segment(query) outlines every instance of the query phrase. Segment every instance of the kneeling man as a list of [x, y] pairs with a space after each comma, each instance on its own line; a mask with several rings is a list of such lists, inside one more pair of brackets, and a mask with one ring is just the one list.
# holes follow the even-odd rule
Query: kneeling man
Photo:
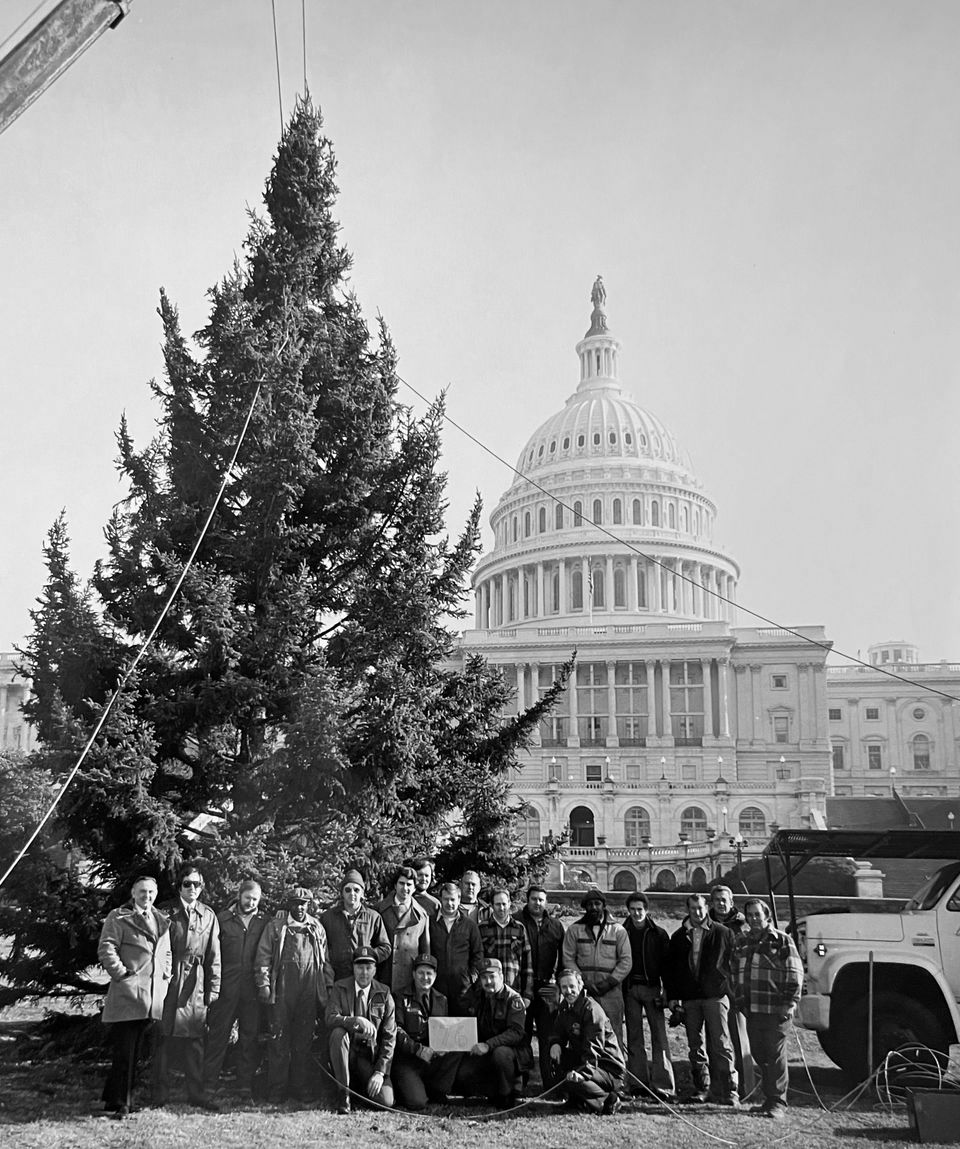
[[353, 976], [335, 982], [327, 1005], [325, 1021], [329, 1030], [329, 1051], [334, 1076], [339, 1086], [338, 1113], [347, 1114], [351, 1109], [349, 1089], [358, 1094], [361, 1090], [373, 1101], [384, 1106], [393, 1107], [394, 1097], [389, 1075], [396, 1042], [395, 1004], [387, 986], [373, 979], [379, 957], [375, 948], [361, 945], [353, 954]]
[[397, 1045], [392, 1068], [392, 1077], [398, 1104], [410, 1110], [422, 1110], [429, 1101], [443, 1101], [456, 1072], [456, 1055], [435, 1052], [429, 1045], [429, 1021], [431, 1017], [448, 1017], [447, 998], [433, 988], [437, 977], [437, 959], [427, 954], [420, 954], [413, 961], [414, 992], [396, 994]]
[[550, 1041], [551, 1065], [557, 1079], [562, 1075], [569, 1108], [606, 1114], [616, 1113], [622, 1107], [619, 1092], [623, 1087], [625, 1064], [621, 1050], [610, 1021], [601, 1005], [587, 994], [579, 970], [566, 969], [560, 974], [559, 987], [561, 1000]]
[[507, 1110], [516, 1105], [522, 1079], [532, 1066], [532, 1050], [526, 1031], [526, 1008], [520, 995], [505, 985], [502, 963], [497, 958], [487, 958], [480, 965], [480, 993], [473, 987], [469, 1013], [477, 1017], [478, 1043], [467, 1053], [462, 1055], [451, 1091], [466, 1096], [485, 1094], [498, 1109]]

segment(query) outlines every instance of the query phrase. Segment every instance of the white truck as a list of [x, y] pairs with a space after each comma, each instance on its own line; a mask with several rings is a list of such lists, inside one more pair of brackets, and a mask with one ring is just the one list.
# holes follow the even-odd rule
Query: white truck
[[[944, 1055], [960, 1034], [960, 832], [900, 829], [887, 831], [836, 831], [780, 830], [764, 853], [782, 862], [791, 908], [791, 924], [806, 970], [806, 982], [798, 1013], [799, 1024], [816, 1032], [823, 1050], [855, 1080], [862, 1080], [890, 1050], [911, 1044], [925, 1046]], [[930, 877], [899, 912], [827, 912], [798, 917], [794, 911], [793, 877], [810, 858], [827, 856], [883, 861], [906, 858], [930, 860]]]

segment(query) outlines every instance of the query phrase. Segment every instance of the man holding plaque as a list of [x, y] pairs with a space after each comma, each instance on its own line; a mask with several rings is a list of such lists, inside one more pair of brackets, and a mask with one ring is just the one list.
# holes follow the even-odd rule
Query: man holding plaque
[[429, 1101], [444, 1101], [456, 1070], [456, 1056], [431, 1049], [430, 1019], [448, 1017], [448, 1000], [434, 989], [437, 973], [437, 959], [430, 954], [419, 954], [413, 961], [414, 991], [395, 994], [397, 1031], [396, 1049], [391, 1071], [397, 1103], [407, 1109], [418, 1111], [423, 1109]]
[[470, 1013], [477, 1018], [478, 1042], [461, 1058], [451, 1090], [464, 1096], [483, 1094], [501, 1110], [512, 1109], [517, 1103], [518, 1091], [523, 1074], [530, 1070], [533, 1060], [530, 1042], [526, 1032], [526, 1008], [520, 995], [505, 985], [502, 964], [497, 958], [487, 958], [480, 965], [480, 994], [475, 986], [471, 991]]

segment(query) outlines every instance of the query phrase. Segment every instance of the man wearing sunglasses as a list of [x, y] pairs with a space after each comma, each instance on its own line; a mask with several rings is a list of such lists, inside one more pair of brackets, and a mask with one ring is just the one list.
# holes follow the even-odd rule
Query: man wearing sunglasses
[[179, 1061], [184, 1072], [188, 1099], [196, 1107], [218, 1112], [219, 1106], [206, 1094], [203, 1071], [204, 1040], [207, 1010], [219, 995], [221, 971], [219, 923], [212, 909], [199, 900], [204, 884], [203, 876], [195, 866], [188, 863], [181, 868], [177, 883], [177, 896], [162, 908], [169, 920], [172, 957], [172, 976], [165, 999], [154, 1066], [154, 1104], [165, 1105], [169, 1095], [169, 1065], [171, 1057]]

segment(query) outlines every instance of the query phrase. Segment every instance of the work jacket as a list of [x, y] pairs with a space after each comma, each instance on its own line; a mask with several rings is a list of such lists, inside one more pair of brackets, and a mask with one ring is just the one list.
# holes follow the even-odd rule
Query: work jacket
[[404, 992], [395, 994], [397, 1033], [396, 1053], [415, 1058], [424, 1048], [429, 1046], [429, 1018], [434, 1017], [448, 1017], [448, 1005], [446, 997], [431, 988], [426, 995], [417, 992]]
[[585, 984], [602, 996], [619, 987], [628, 975], [632, 966], [632, 957], [629, 941], [624, 927], [615, 921], [605, 912], [604, 917], [597, 927], [589, 925], [585, 916], [578, 919], [567, 928], [563, 943], [563, 968], [576, 968], [580, 972]]
[[[387, 986], [374, 979], [367, 991], [367, 1016], [376, 1028], [376, 1036], [371, 1040], [351, 1032], [351, 1043], [358, 1043], [367, 1047], [370, 1053], [374, 1071], [388, 1076], [396, 1045], [397, 1033], [395, 1003]], [[339, 979], [333, 985], [325, 1013], [325, 1021], [328, 1029], [348, 1028], [351, 1019], [355, 1017], [355, 982], [352, 973], [349, 978]]]
[[245, 928], [239, 912], [232, 908], [219, 912], [221, 960], [221, 996], [234, 996], [242, 992], [251, 995], [255, 993], [254, 968], [258, 944], [271, 915], [258, 910], [250, 919]]
[[98, 960], [111, 979], [102, 1013], [102, 1021], [106, 1023], [160, 1018], [172, 970], [169, 920], [153, 908], [149, 912], [153, 930], [130, 902], [110, 912], [102, 927], [98, 947]]
[[491, 994], [484, 991], [478, 983], [469, 990], [466, 1006], [468, 1014], [477, 1018], [478, 1041], [485, 1044], [492, 1050], [502, 1046], [515, 1048], [518, 1068], [523, 1071], [532, 1066], [532, 1051], [529, 1038], [526, 1032], [526, 1007], [520, 995], [505, 985], [497, 993]]
[[335, 980], [352, 977], [353, 954], [360, 946], [369, 946], [375, 950], [378, 966], [387, 961], [390, 955], [390, 942], [380, 914], [372, 908], [363, 904], [354, 917], [348, 917], [340, 904], [321, 913], [319, 921], [326, 933], [329, 956]]
[[183, 902], [178, 898], [162, 907], [170, 922], [170, 940], [172, 955], [172, 974], [163, 1008], [162, 1031], [166, 1036], [202, 1038], [205, 1030], [207, 1008], [219, 995], [221, 972], [219, 924], [213, 910], [202, 902], [195, 903], [188, 918]]
[[[269, 1002], [274, 1005], [277, 1000], [277, 985], [284, 945], [288, 929], [289, 912], [281, 909], [270, 919], [263, 931], [257, 947], [254, 969], [254, 979], [258, 990], [268, 986], [270, 991]], [[334, 978], [333, 970], [329, 960], [326, 934], [322, 925], [314, 916], [307, 914], [305, 923], [313, 950], [316, 970], [317, 999], [321, 1006], [327, 1001]]]
[[617, 1077], [622, 1077], [626, 1069], [620, 1046], [610, 1021], [602, 1006], [583, 990], [571, 1005], [562, 1000], [553, 1022], [549, 1046], [558, 1045], [569, 1053], [570, 1062], [578, 1068], [585, 1069], [599, 1068]]

